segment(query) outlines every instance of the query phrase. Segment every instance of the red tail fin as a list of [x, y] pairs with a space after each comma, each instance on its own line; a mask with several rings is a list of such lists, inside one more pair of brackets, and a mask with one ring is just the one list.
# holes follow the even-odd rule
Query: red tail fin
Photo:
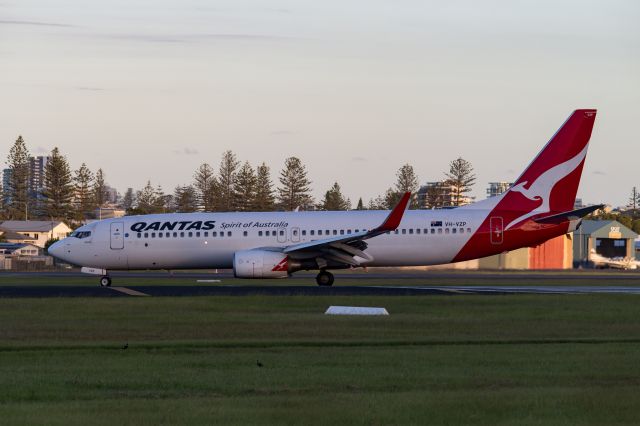
[[596, 109], [581, 109], [574, 112], [561, 127], [533, 161], [516, 181], [510, 191], [519, 192], [530, 200], [542, 200], [544, 204], [548, 203], [549, 211], [558, 212], [571, 210], [574, 204], [588, 145], [596, 115]]

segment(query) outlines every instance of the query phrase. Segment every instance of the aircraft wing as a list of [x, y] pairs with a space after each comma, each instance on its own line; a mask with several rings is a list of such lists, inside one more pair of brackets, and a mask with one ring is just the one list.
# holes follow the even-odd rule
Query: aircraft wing
[[382, 224], [371, 230], [366, 230], [351, 234], [343, 235], [296, 244], [284, 248], [283, 253], [305, 257], [316, 257], [317, 261], [323, 259], [356, 266], [361, 262], [353, 258], [359, 257], [365, 260], [372, 260], [371, 256], [364, 252], [367, 247], [366, 240], [397, 229], [405, 212], [409, 205], [411, 194], [410, 192], [406, 192], [398, 203], [390, 213]]

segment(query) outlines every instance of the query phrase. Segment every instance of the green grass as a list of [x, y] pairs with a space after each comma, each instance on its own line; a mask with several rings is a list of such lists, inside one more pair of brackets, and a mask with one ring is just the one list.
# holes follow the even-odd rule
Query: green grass
[[[514, 296], [364, 297], [246, 297], [59, 299], [0, 299], [0, 424], [237, 424], [401, 424], [636, 424], [640, 410], [640, 316], [640, 297], [629, 295], [522, 295]], [[388, 317], [335, 317], [322, 315], [330, 304], [385, 306], [392, 315]]]

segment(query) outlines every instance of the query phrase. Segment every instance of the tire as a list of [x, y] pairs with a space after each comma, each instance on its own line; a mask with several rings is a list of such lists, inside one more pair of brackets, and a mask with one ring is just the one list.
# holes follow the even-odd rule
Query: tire
[[100, 280], [100, 285], [103, 287], [107, 287], [111, 286], [111, 281], [110, 277], [106, 276], [102, 276]]
[[327, 271], [322, 270], [324, 271], [320, 271], [316, 277], [316, 281], [319, 286], [328, 287], [333, 285], [334, 281], [334, 275]]

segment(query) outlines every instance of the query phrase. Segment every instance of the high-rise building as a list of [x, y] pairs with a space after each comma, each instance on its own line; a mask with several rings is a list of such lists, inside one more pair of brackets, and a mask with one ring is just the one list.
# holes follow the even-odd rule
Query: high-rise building
[[[434, 182], [428, 182], [419, 188], [417, 195], [418, 204], [419, 208], [446, 208], [455, 207], [458, 193], [457, 188], [446, 181], [436, 181]], [[475, 198], [464, 194], [460, 198], [460, 205], [470, 204]]]
[[11, 175], [12, 175], [12, 169], [8, 168], [3, 170], [2, 177], [2, 191], [3, 205], [5, 205], [10, 201], [9, 199]]
[[35, 157], [29, 157], [29, 190], [36, 194], [41, 193], [44, 187], [45, 181], [45, 172], [46, 166], [48, 162], [51, 158], [50, 156], [39, 156]]
[[513, 184], [514, 183], [504, 182], [489, 182], [489, 186], [486, 191], [487, 195], [487, 198], [493, 197], [501, 194], [508, 190]]

